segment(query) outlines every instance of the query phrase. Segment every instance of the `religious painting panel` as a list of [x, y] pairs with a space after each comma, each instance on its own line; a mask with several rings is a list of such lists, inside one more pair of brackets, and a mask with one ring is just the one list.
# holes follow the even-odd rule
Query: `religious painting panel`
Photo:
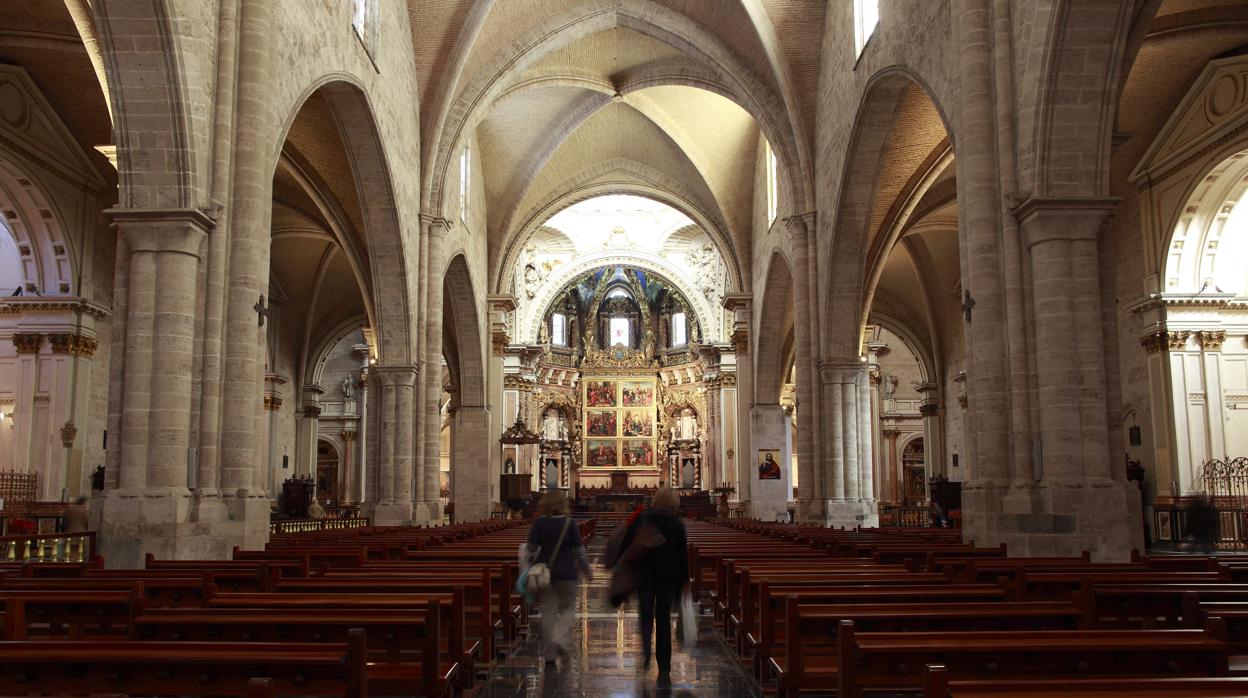
[[782, 479], [782, 473], [779, 462], [780, 460], [780, 451], [777, 449], [758, 449], [758, 480], [778, 480]]
[[585, 405], [590, 408], [616, 407], [618, 403], [617, 398], [617, 382], [610, 380], [593, 380], [585, 382]]
[[622, 437], [654, 437], [654, 415], [646, 410], [624, 410], [622, 414], [621, 425]]
[[591, 437], [614, 437], [618, 435], [617, 426], [617, 410], [588, 410], [586, 421], [586, 434]]
[[621, 464], [625, 467], [652, 467], [655, 463], [653, 442], [649, 440], [627, 439], [622, 441], [621, 456]]
[[655, 387], [653, 379], [645, 381], [621, 381], [621, 404], [625, 407], [653, 407], [655, 403]]
[[613, 468], [617, 466], [617, 453], [616, 440], [608, 439], [592, 439], [587, 441], [586, 454], [587, 465], [591, 467], [606, 467]]

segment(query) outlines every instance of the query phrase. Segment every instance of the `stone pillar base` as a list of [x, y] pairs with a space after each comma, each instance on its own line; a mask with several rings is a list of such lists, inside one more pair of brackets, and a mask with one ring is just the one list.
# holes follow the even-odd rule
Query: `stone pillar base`
[[1139, 505], [1133, 506], [1126, 485], [1107, 479], [1085, 480], [1063, 480], [1049, 478], [1036, 485], [1005, 486], [1000, 484], [964, 485], [962, 497], [964, 529], [964, 539], [980, 546], [991, 546], [1006, 543], [1010, 556], [1076, 556], [1088, 549], [1094, 561], [1126, 561], [1142, 534], [1138, 531]]
[[375, 505], [372, 512], [373, 525], [382, 526], [406, 526], [412, 523], [413, 515], [411, 502], [382, 502]]
[[412, 502], [412, 515], [414, 522], [423, 525], [435, 526], [442, 525], [444, 520], [444, 516], [443, 507], [440, 499], [416, 501]]
[[220, 490], [195, 490], [192, 497], [192, 506], [191, 517], [198, 522], [214, 522], [225, 521], [229, 519], [230, 514]]
[[158, 559], [230, 559], [234, 545], [246, 549], [262, 549], [268, 538], [269, 506], [268, 498], [248, 498], [211, 507], [212, 512], [228, 511], [228, 517], [212, 520], [196, 520], [194, 513], [197, 502], [185, 487], [136, 491], [110, 490], [92, 500], [92, 509], [99, 509], [99, 547], [108, 568], [144, 568], [146, 554], [151, 553]]
[[874, 500], [826, 500], [823, 504], [822, 521], [823, 525], [830, 527], [851, 529], [857, 527], [875, 527], [879, 525], [878, 509]]

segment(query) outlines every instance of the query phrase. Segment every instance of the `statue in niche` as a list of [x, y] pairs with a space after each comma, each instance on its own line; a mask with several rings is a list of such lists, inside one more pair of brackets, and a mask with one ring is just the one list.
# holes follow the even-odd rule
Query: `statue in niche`
[[679, 440], [692, 440], [698, 438], [698, 428], [696, 416], [691, 408], [687, 407], [681, 411], [679, 423]]
[[554, 409], [548, 409], [543, 416], [543, 439], [550, 441], [558, 440], [560, 437], [560, 419], [558, 411]]
[[348, 400], [352, 399], [354, 396], [355, 387], [353, 378], [349, 374], [343, 378], [340, 386], [341, 392], [344, 398]]
[[530, 300], [534, 299], [540, 286], [540, 277], [536, 267], [530, 264], [525, 266], [524, 273], [524, 285], [526, 297]]
[[655, 348], [654, 333], [648, 329], [645, 332], [643, 341], [642, 350], [645, 357], [649, 358], [654, 356]]
[[559, 422], [558, 434], [559, 440], [565, 442], [569, 441], [568, 429], [566, 421], [561, 418]]
[[884, 377], [882, 381], [882, 385], [883, 395], [885, 399], [893, 399], [899, 382], [899, 379], [894, 375], [891, 374]]

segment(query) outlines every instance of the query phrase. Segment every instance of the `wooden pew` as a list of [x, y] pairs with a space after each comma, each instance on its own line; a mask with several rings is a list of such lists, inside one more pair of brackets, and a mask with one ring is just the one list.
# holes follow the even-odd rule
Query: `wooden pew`
[[10, 590], [0, 589], [0, 602], [4, 610], [4, 640], [49, 639], [75, 640], [108, 637], [123, 638], [127, 635], [135, 589], [104, 591], [64, 591]]
[[798, 661], [797, 685], [832, 686], [833, 677], [839, 698], [861, 698], [865, 690], [916, 690], [922, 687], [924, 665], [938, 661], [944, 664], [954, 678], [1033, 677], [1042, 679], [1086, 676], [1090, 678], [1119, 676], [1146, 677], [1227, 675], [1228, 658], [1223, 629], [1216, 623], [1205, 629], [1129, 631], [1105, 630], [938, 633], [858, 633], [852, 620], [840, 622], [836, 665], [809, 667]]
[[924, 698], [1195, 698], [1241, 698], [1248, 695], [1248, 678], [1229, 677], [1155, 678], [1116, 677], [1111, 679], [1052, 679], [951, 681], [948, 670], [942, 665], [927, 665], [924, 678]]
[[950, 638], [948, 644], [959, 644], [962, 632], [1000, 631], [1065, 631], [1078, 629], [1086, 623], [1086, 610], [1075, 604], [1055, 602], [917, 603], [840, 605], [806, 604], [790, 597], [786, 600], [784, 645], [771, 648], [768, 666], [771, 674], [776, 677], [782, 695], [792, 689], [829, 687], [835, 683], [843, 657], [847, 623], [865, 636], [880, 634], [900, 636], [912, 633], [934, 638], [943, 635]]
[[0, 641], [0, 691], [5, 695], [26, 695], [32, 692], [65, 696], [88, 696], [105, 690], [126, 695], [248, 696], [249, 685], [256, 676], [269, 678], [271, 690], [283, 695], [367, 698], [366, 647], [364, 632], [350, 632], [346, 643], [301, 644], [297, 643], [158, 643], [135, 641]]
[[400, 614], [390, 610], [330, 609], [240, 609], [218, 608], [186, 609], [147, 609], [136, 615], [132, 623], [132, 639], [167, 643], [173, 646], [186, 642], [222, 641], [247, 645], [251, 643], [342, 643], [351, 631], [362, 630], [366, 636], [369, 686], [371, 691], [384, 695], [407, 694], [417, 685], [422, 696], [441, 696], [457, 677], [463, 650], [462, 617], [456, 622], [453, 607], [431, 597], [423, 609], [411, 608]]

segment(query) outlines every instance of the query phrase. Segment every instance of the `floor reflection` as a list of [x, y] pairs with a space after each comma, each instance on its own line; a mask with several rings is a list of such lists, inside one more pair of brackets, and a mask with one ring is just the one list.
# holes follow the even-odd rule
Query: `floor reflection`
[[512, 696], [561, 698], [567, 696], [674, 698], [690, 696], [761, 696], [758, 687], [733, 658], [715, 630], [709, 616], [701, 617], [698, 646], [691, 649], [674, 648], [670, 687], [656, 686], [657, 670], [653, 663], [647, 672], [642, 669], [636, 614], [632, 601], [620, 610], [612, 609], [605, 598], [610, 573], [600, 565], [604, 539], [598, 537], [588, 550], [596, 574], [594, 581], [581, 586], [575, 635], [578, 651], [552, 667], [545, 665], [540, 655], [539, 624], [534, 616], [530, 634], [506, 660], [498, 663], [476, 695], [482, 698]]

